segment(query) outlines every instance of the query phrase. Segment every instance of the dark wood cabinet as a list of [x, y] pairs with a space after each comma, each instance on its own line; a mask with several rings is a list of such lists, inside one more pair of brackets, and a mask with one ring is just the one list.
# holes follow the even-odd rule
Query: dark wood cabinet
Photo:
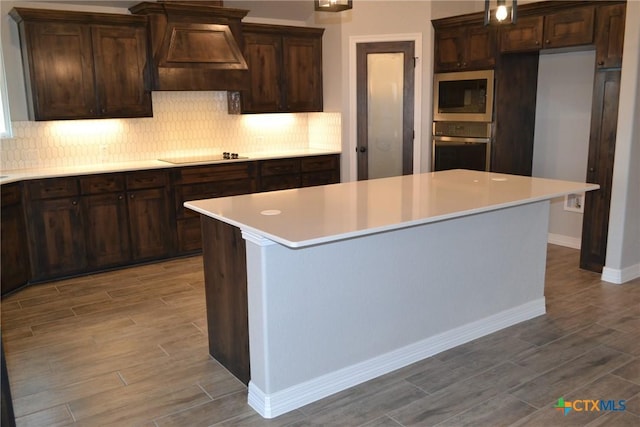
[[340, 183], [340, 155], [323, 155], [321, 156], [303, 157], [301, 160], [301, 173], [302, 171], [301, 181], [302, 187]]
[[520, 17], [515, 25], [507, 25], [500, 27], [500, 52], [505, 53], [534, 51], [542, 49], [559, 48], [592, 44], [594, 37], [594, 27], [595, 11], [594, 7], [573, 7], [541, 15]]
[[80, 272], [86, 269], [86, 243], [81, 203], [77, 180], [73, 178], [53, 178], [26, 182], [27, 198], [28, 202], [26, 208], [27, 213], [31, 271], [31, 280], [38, 281], [63, 276]]
[[183, 203], [187, 201], [235, 195], [251, 193], [256, 191], [256, 179], [255, 162], [243, 162], [186, 167], [178, 169], [174, 173], [175, 199], [175, 211], [177, 234], [177, 250], [179, 254], [194, 253], [200, 251], [202, 247], [200, 215], [184, 207]]
[[469, 25], [450, 27], [439, 27], [436, 20], [434, 21], [435, 33], [434, 43], [435, 49], [434, 68], [436, 72], [456, 71], [493, 68], [495, 64], [496, 32], [495, 28], [481, 25]]
[[323, 29], [256, 24], [243, 24], [244, 44], [244, 55], [249, 68], [250, 81], [249, 90], [229, 94], [229, 112], [235, 113], [315, 112], [323, 110], [322, 59], [322, 39]]
[[533, 16], [531, 17], [525, 17], [518, 19], [516, 24], [512, 25], [502, 26], [499, 31], [500, 35], [500, 52], [503, 53], [517, 52], [536, 51], [541, 49], [543, 45], [543, 32], [544, 16]]
[[259, 191], [270, 191], [297, 188], [301, 187], [301, 162], [299, 158], [288, 158], [284, 159], [265, 160], [259, 162], [259, 174], [260, 178]]
[[175, 232], [175, 215], [172, 205], [172, 196], [170, 188], [170, 179], [168, 170], [151, 170], [147, 171], [127, 172], [125, 176], [127, 192], [128, 221], [131, 240], [131, 257], [134, 262], [144, 260], [166, 258], [175, 252], [176, 241]]
[[95, 85], [100, 117], [141, 117], [152, 116], [151, 94], [148, 79], [146, 41], [146, 29], [144, 25], [132, 26], [94, 25], [92, 29], [92, 36], [94, 60]]
[[594, 7], [580, 7], [569, 9], [546, 15], [544, 25], [544, 48], [555, 48], [584, 45], [593, 43], [595, 11]]
[[539, 55], [537, 51], [500, 56], [495, 74], [495, 93], [494, 104], [495, 112], [494, 135], [491, 153], [490, 169], [494, 172], [514, 174], [528, 176], [532, 175], [535, 123]]
[[615, 151], [621, 71], [617, 70], [597, 71], [595, 77], [591, 119], [591, 127], [587, 165], [586, 182], [600, 184], [600, 190], [586, 192], [583, 222], [580, 267], [593, 271], [601, 272], [605, 262], [609, 220], [609, 212], [613, 180], [613, 171]]
[[623, 43], [625, 26], [626, 6], [623, 4], [602, 6], [597, 9], [596, 34], [595, 36], [596, 50], [596, 67], [599, 69], [612, 68], [618, 68], [622, 66]]
[[[200, 215], [183, 207], [185, 201], [237, 195], [269, 190], [335, 183], [340, 179], [339, 154], [333, 154], [257, 161], [238, 161], [208, 165], [86, 175], [71, 177], [38, 179], [2, 186], [2, 294], [30, 282], [39, 282], [143, 262], [168, 258], [173, 256], [198, 253], [202, 248]], [[24, 199], [20, 194], [20, 188], [24, 188]]]
[[97, 269], [124, 264], [129, 258], [130, 244], [127, 223], [127, 209], [125, 196], [124, 178], [122, 174], [99, 174], [80, 178], [79, 181], [82, 194], [82, 213], [85, 218], [85, 229], [87, 252], [87, 265], [89, 269]]
[[173, 255], [175, 244], [175, 224], [171, 207], [168, 174], [165, 170], [101, 174], [64, 178], [40, 179], [26, 182], [28, 202], [27, 211], [29, 222], [28, 231], [32, 270], [31, 279], [35, 282], [125, 265], [147, 260], [160, 259]]
[[259, 191], [270, 191], [329, 184], [338, 183], [340, 180], [339, 155], [320, 155], [307, 157], [265, 160], [259, 162]]
[[26, 234], [26, 229], [23, 208], [21, 198], [21, 183], [5, 184], [0, 188], [1, 194], [0, 233], [0, 257], [1, 263], [0, 272], [1, 294], [3, 295], [25, 285], [29, 279], [29, 255], [27, 242], [25, 238]]
[[11, 11], [11, 15], [18, 23], [27, 91], [27, 100], [31, 119], [42, 120], [152, 116], [151, 97], [147, 66], [146, 21], [143, 17], [16, 8]]

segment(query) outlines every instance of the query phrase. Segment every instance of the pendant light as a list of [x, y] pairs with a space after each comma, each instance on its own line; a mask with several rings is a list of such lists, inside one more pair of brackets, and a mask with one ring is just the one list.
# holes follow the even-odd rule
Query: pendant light
[[[517, 0], [512, 0], [508, 2], [505, 0], [495, 0], [495, 9], [491, 9], [492, 0], [485, 0], [485, 17], [484, 21], [485, 25], [489, 25], [490, 23], [507, 24], [515, 24], [517, 19]], [[510, 6], [506, 4], [510, 2]]]
[[334, 12], [338, 12], [350, 9], [352, 9], [352, 0], [315, 0], [315, 10], [318, 11]]

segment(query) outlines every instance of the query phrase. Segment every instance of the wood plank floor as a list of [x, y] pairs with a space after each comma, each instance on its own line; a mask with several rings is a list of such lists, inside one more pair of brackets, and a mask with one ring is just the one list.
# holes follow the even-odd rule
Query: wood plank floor
[[[208, 355], [202, 269], [199, 256], [29, 287], [2, 300], [2, 331], [18, 426], [292, 426], [536, 426], [640, 426], [640, 279], [621, 286], [600, 282], [599, 274], [578, 270], [578, 251], [550, 245], [547, 267], [547, 314], [466, 344], [322, 400], [272, 420], [263, 420], [246, 404], [247, 389]], [[566, 416], [552, 407], [560, 396], [569, 401], [584, 399], [626, 400], [625, 411], [570, 411]]]

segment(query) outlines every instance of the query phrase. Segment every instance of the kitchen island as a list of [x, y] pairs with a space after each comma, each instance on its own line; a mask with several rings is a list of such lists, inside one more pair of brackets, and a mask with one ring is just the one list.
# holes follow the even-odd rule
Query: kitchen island
[[189, 202], [184, 205], [202, 214], [209, 342], [212, 355], [249, 386], [248, 402], [262, 417], [271, 418], [347, 388], [490, 333], [545, 313], [544, 284], [549, 206], [550, 199], [568, 194], [596, 190], [598, 185], [462, 170], [438, 172]]

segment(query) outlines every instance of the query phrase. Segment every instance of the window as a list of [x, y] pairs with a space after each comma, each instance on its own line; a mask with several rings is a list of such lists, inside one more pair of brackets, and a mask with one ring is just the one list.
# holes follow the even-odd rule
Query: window
[[0, 44], [0, 137], [11, 137], [11, 124], [9, 116], [9, 109], [6, 85], [5, 73], [2, 52], [2, 48]]

